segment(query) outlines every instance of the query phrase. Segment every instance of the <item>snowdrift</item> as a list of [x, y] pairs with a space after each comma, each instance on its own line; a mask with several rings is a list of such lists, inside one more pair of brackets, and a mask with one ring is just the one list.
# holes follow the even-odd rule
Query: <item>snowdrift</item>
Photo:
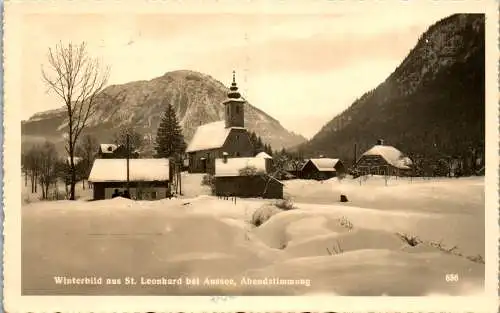
[[[362, 186], [356, 181], [329, 180], [325, 182], [287, 181], [287, 190], [294, 200], [295, 209], [285, 211], [273, 208], [273, 202], [261, 199], [238, 199], [234, 202], [206, 195], [154, 201], [135, 201], [121, 198], [99, 201], [63, 201], [30, 203], [22, 207], [22, 283], [24, 294], [95, 294], [290, 295], [324, 293], [350, 296], [363, 295], [417, 296], [430, 294], [465, 295], [476, 293], [483, 289], [484, 263], [466, 258], [477, 254], [484, 255], [484, 183], [480, 178], [412, 182], [401, 180], [388, 185], [376, 178]], [[59, 285], [54, 283], [54, 276], [78, 277], [92, 276], [115, 279], [116, 284], [90, 285]], [[178, 285], [141, 284], [141, 279], [154, 279], [163, 277], [183, 279], [185, 283]], [[415, 246], [410, 245], [397, 233], [418, 237], [420, 243]], [[350, 202], [340, 204], [337, 197], [339, 190], [348, 195]], [[262, 224], [255, 227], [255, 215], [266, 215]], [[459, 274], [459, 281], [446, 281], [446, 274]], [[137, 284], [124, 284], [127, 277], [136, 278]], [[458, 246], [451, 252], [446, 252], [446, 247]], [[185, 284], [197, 278], [200, 284]]]

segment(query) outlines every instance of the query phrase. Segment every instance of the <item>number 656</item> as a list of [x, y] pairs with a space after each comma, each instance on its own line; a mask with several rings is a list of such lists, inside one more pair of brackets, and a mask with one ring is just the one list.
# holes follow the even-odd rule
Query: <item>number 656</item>
[[446, 274], [445, 277], [446, 282], [455, 282], [459, 281], [459, 275], [457, 274]]

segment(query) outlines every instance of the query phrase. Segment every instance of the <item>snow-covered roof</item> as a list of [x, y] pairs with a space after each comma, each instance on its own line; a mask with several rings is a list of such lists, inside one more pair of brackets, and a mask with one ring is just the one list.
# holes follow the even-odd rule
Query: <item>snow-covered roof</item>
[[186, 152], [193, 152], [203, 150], [214, 149], [219, 148], [223, 146], [230, 132], [231, 128], [225, 128], [225, 121], [223, 120], [202, 125], [198, 127], [192, 139], [187, 148]]
[[100, 149], [101, 153], [113, 153], [118, 147], [118, 145], [114, 144], [100, 144]]
[[412, 162], [409, 158], [404, 156], [402, 152], [396, 148], [392, 146], [384, 145], [375, 145], [370, 149], [366, 151], [363, 155], [378, 155], [382, 157], [387, 163], [395, 167], [402, 169], [408, 169]]
[[[165, 181], [169, 180], [169, 160], [165, 158], [159, 158], [155, 159], [129, 159], [129, 181]], [[91, 182], [125, 182], [127, 179], [126, 159], [96, 159], [93, 164], [88, 180]]]
[[[315, 159], [311, 159], [307, 160], [310, 161], [320, 172], [329, 171], [331, 172], [336, 171], [335, 167], [336, 165], [339, 161], [339, 159], [327, 158], [316, 158]], [[307, 162], [303, 165], [301, 170], [305, 167], [308, 162]]]
[[218, 177], [236, 176], [240, 176], [239, 171], [244, 168], [248, 166], [255, 167], [258, 172], [266, 173], [266, 161], [264, 158], [250, 157], [241, 157], [237, 158], [227, 158], [227, 162], [224, 162], [224, 159], [219, 158], [215, 160], [215, 176]]
[[258, 153], [255, 157], [259, 158], [272, 159], [272, 157], [268, 154], [265, 152], [262, 152]]

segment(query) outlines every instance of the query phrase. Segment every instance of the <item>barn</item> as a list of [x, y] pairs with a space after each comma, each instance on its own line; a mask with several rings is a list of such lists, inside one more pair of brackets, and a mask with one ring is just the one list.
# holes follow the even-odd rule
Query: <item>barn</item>
[[226, 158], [219, 158], [215, 160], [215, 192], [217, 196], [257, 197], [276, 199], [283, 199], [283, 183], [268, 174], [270, 169], [266, 165], [266, 159], [253, 157], [245, 158]]
[[234, 71], [233, 74], [233, 81], [224, 104], [225, 108], [225, 119], [199, 126], [196, 131], [186, 150], [188, 155], [189, 169], [189, 173], [207, 173], [214, 174], [215, 170], [215, 158], [223, 158], [223, 153], [227, 153], [230, 157], [249, 157], [253, 156], [253, 148], [250, 137], [244, 124], [244, 109], [245, 101], [241, 96], [235, 81]]
[[365, 175], [369, 174], [374, 175], [385, 175], [394, 176], [407, 175], [411, 174], [411, 169], [412, 163], [411, 159], [405, 156], [401, 151], [394, 147], [389, 145], [384, 145], [384, 141], [379, 139], [376, 145], [364, 152], [354, 165], [354, 170], [361, 175]]
[[[171, 175], [169, 159], [159, 158], [157, 159], [129, 159], [129, 185], [130, 195], [132, 199], [143, 200], [155, 200], [170, 197], [171, 193], [170, 188]], [[94, 200], [110, 199], [116, 189], [123, 193], [127, 188], [127, 159], [96, 159], [93, 164], [88, 180], [93, 186], [93, 196]]]
[[302, 167], [299, 174], [301, 178], [306, 179], [324, 180], [329, 179], [333, 177], [337, 177], [345, 175], [345, 167], [342, 162], [338, 159], [332, 158], [314, 158], [306, 161], [306, 162]]

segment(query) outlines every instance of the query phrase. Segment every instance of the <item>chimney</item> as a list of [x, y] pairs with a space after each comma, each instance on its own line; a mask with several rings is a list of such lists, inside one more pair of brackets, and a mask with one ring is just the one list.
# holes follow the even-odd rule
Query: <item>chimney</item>
[[377, 141], [377, 145], [383, 145], [384, 144], [384, 140], [382, 139], [378, 139]]
[[223, 152], [223, 163], [227, 163], [228, 159], [228, 153], [227, 152]]

